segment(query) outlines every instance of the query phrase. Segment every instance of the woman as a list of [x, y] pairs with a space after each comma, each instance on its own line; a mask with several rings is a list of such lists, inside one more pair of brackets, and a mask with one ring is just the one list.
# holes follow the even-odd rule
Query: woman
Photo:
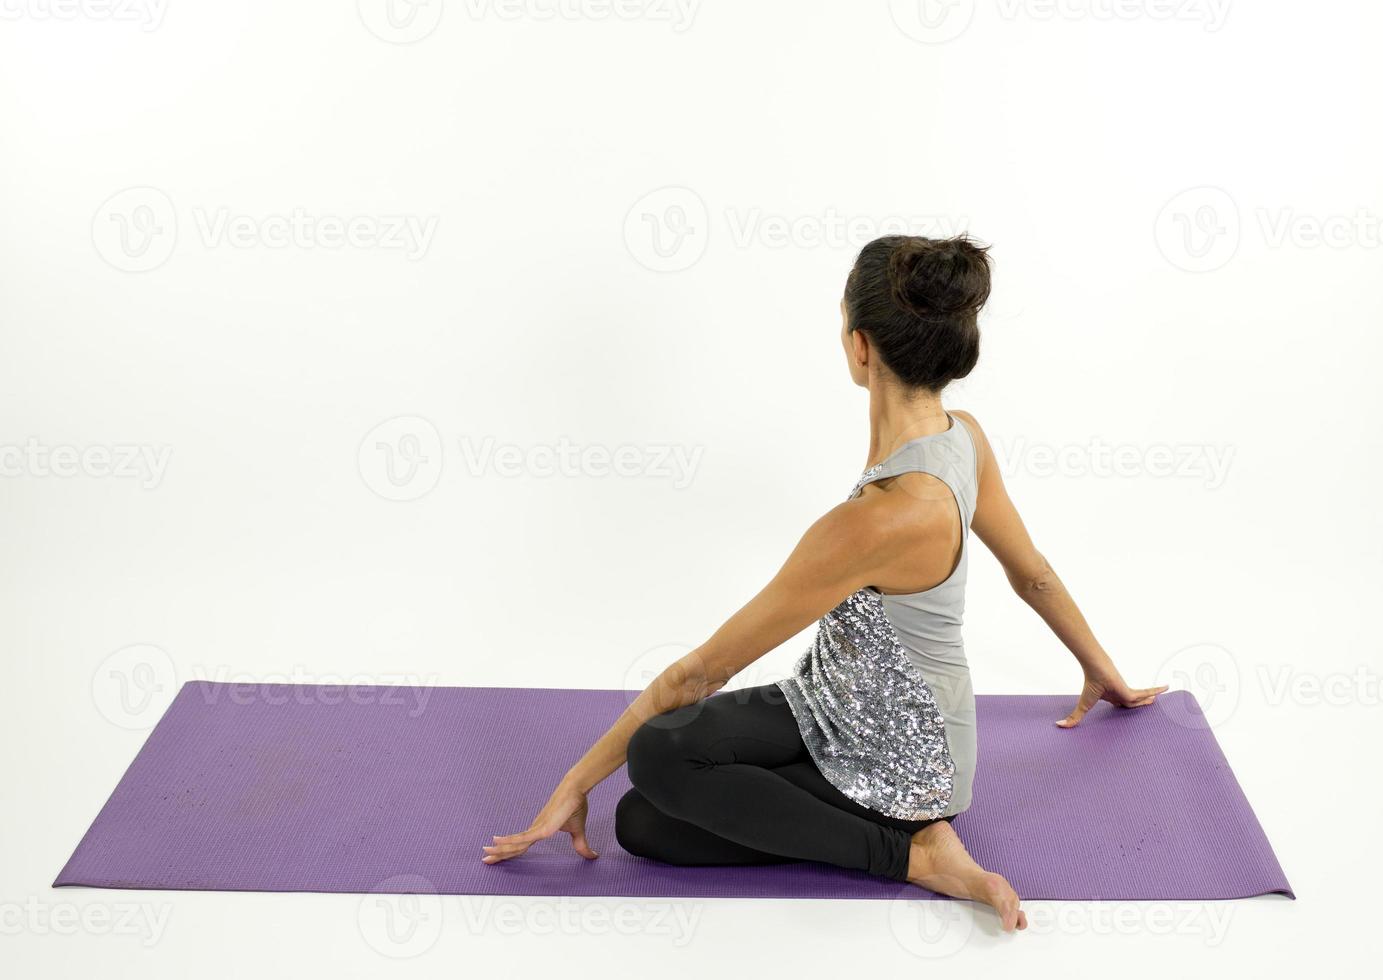
[[[1086, 679], [1076, 707], [1058, 726], [1073, 727], [1101, 699], [1126, 708], [1150, 704], [1166, 687], [1131, 689], [1103, 650], [1054, 571], [1034, 546], [1009, 498], [985, 435], [972, 415], [944, 410], [939, 396], [950, 381], [967, 376], [979, 357], [978, 313], [990, 293], [987, 251], [969, 240], [890, 236], [866, 244], [849, 275], [842, 303], [842, 340], [852, 380], [870, 391], [870, 442], [866, 468], [847, 499], [810, 527], [773, 580], [702, 645], [663, 671], [567, 773], [526, 832], [494, 838], [481, 859], [489, 864], [520, 856], [533, 843], [564, 830], [581, 857], [596, 858], [585, 836], [586, 793], [626, 761], [633, 787], [617, 804], [616, 836], [634, 854], [680, 865], [761, 864], [807, 859], [860, 870], [992, 906], [1008, 931], [1027, 926], [1016, 893], [1004, 878], [975, 864], [949, 822], [969, 806], [976, 756], [974, 698], [960, 633], [971, 529], [1001, 562], [1016, 593], [1037, 611], [1082, 666]], [[783, 682], [716, 694], [735, 674], [816, 621], [815, 640]]]

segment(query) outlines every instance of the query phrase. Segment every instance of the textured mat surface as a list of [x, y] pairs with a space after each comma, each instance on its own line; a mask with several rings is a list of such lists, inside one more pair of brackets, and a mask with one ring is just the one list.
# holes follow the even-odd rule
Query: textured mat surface
[[[574, 855], [565, 836], [538, 844], [522, 858], [490, 867], [478, 859], [492, 834], [522, 831], [567, 767], [634, 697], [623, 691], [501, 688], [319, 687], [190, 682], [181, 689], [54, 884], [124, 888], [662, 897], [893, 898], [906, 886], [808, 862], [757, 868], [674, 868], [626, 854], [613, 839], [613, 804], [628, 785], [622, 769], [591, 794], [590, 838], [602, 857], [588, 862]], [[980, 755], [972, 808], [953, 824], [979, 862], [1006, 875], [1024, 898], [1083, 900], [1190, 900], [1236, 898], [1291, 890], [1271, 847], [1191, 695], [1172, 691], [1151, 708], [1124, 712], [1100, 706], [1074, 731], [1054, 727], [1071, 705], [1065, 696], [980, 696]]]

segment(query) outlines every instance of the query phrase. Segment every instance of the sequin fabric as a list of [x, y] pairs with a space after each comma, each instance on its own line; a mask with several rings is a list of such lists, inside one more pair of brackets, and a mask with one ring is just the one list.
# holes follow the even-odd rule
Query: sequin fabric
[[[812, 760], [827, 779], [853, 801], [894, 818], [909, 820], [934, 819], [944, 814], [951, 799], [956, 769], [948, 748], [944, 720], [925, 678], [907, 657], [876, 592], [864, 589], [848, 597], [820, 620], [812, 644], [794, 665], [792, 675], [780, 682]], [[879, 471], [878, 466], [865, 470], [850, 496]]]

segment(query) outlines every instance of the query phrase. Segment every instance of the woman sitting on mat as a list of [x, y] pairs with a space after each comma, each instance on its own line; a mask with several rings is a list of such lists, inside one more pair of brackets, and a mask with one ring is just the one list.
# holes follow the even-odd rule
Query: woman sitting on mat
[[[526, 832], [495, 837], [481, 860], [492, 863], [518, 857], [537, 841], [566, 831], [578, 855], [596, 858], [585, 836], [586, 793], [626, 761], [633, 788], [618, 802], [616, 838], [628, 852], [677, 865], [744, 865], [810, 860], [862, 871], [993, 906], [1006, 930], [1026, 927], [1018, 896], [1003, 876], [978, 866], [949, 823], [969, 806], [976, 759], [975, 704], [961, 634], [971, 528], [1002, 564], [1016, 593], [1040, 615], [1081, 664], [1086, 679], [1077, 706], [1058, 726], [1073, 727], [1101, 699], [1125, 708], [1150, 704], [1166, 687], [1130, 689], [1052, 569], [1034, 546], [1006, 491], [986, 436], [971, 414], [944, 410], [939, 393], [974, 368], [979, 350], [978, 313], [991, 291], [986, 250], [964, 237], [946, 240], [890, 236], [864, 246], [845, 284], [841, 338], [852, 380], [870, 392], [869, 463], [846, 500], [812, 525], [772, 581], [701, 646], [665, 669], [567, 773]], [[818, 632], [788, 678], [775, 684], [715, 693], [744, 668], [815, 621]]]

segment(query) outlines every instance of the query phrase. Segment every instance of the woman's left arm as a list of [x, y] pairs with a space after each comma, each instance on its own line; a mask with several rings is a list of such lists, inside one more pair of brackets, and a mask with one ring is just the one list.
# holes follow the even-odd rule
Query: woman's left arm
[[521, 856], [533, 843], [563, 830], [571, 835], [574, 849], [586, 859], [598, 856], [585, 839], [586, 794], [623, 764], [631, 736], [648, 718], [706, 698], [724, 686], [734, 675], [823, 616], [847, 596], [871, 583], [886, 538], [867, 501], [851, 500], [836, 507], [809, 528], [777, 574], [751, 601], [733, 615], [705, 642], [662, 671], [561, 779], [550, 799], [524, 833], [493, 837], [494, 845], [483, 848], [486, 864]]

